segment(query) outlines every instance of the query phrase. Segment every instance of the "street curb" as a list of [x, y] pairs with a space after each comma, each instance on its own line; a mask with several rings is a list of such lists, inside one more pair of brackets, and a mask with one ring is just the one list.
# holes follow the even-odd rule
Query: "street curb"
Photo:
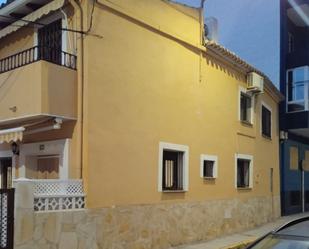
[[258, 238], [254, 237], [253, 237], [247, 240], [242, 241], [235, 244], [220, 248], [221, 249], [246, 249], [244, 248], [253, 242]]

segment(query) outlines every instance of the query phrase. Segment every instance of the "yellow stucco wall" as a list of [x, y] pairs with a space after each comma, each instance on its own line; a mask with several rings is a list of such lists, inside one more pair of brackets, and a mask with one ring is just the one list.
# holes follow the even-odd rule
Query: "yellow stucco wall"
[[[96, 8], [92, 33], [103, 35], [103, 39], [87, 36], [86, 41], [87, 72], [86, 77], [87, 105], [86, 120], [86, 143], [88, 148], [85, 152], [87, 160], [84, 167], [88, 206], [95, 207], [141, 203], [157, 203], [169, 201], [193, 201], [214, 199], [245, 198], [256, 196], [270, 196], [270, 167], [274, 167], [275, 195], [279, 195], [279, 173], [277, 115], [277, 103], [265, 93], [256, 98], [255, 119], [253, 127], [246, 127], [238, 121], [239, 86], [245, 87], [245, 75], [235, 71], [231, 67], [206, 53], [201, 59], [199, 50], [157, 30], [144, 25], [145, 18], [142, 23], [133, 19], [139, 19], [139, 8], [133, 9], [134, 3], [141, 4], [142, 1], [111, 1], [119, 7], [112, 8], [101, 5]], [[185, 145], [189, 146], [189, 191], [185, 193], [160, 193], [157, 189], [158, 185], [159, 141]], [[152, 23], [158, 28], [162, 22], [178, 28], [184, 26], [182, 22], [191, 24], [191, 32], [183, 32], [188, 40], [197, 42], [199, 38], [199, 21], [191, 19], [192, 23], [188, 22], [182, 13], [183, 19], [173, 20], [170, 15], [155, 12], [163, 1], [151, 1], [155, 7], [145, 4], [143, 11], [148, 23]], [[254, 159], [254, 177], [253, 190], [235, 190], [235, 153], [252, 155]], [[218, 180], [205, 182], [199, 175], [201, 154], [217, 155], [219, 159]], [[260, 104], [262, 99], [273, 108], [273, 137], [270, 141], [260, 136]], [[165, 6], [166, 13], [172, 10]], [[171, 29], [167, 29], [173, 34], [177, 32]], [[134, 16], [129, 17], [122, 13]]]
[[[115, 0], [109, 1], [99, 0], [95, 7], [90, 35], [85, 36], [85, 62], [83, 158], [83, 169], [80, 168], [80, 144], [81, 139], [80, 126], [80, 97], [76, 105], [78, 121], [65, 124], [63, 131], [55, 131], [24, 138], [26, 142], [67, 138], [72, 138], [70, 176], [75, 177], [83, 176], [86, 190], [88, 207], [101, 207], [131, 204], [198, 201], [216, 199], [247, 198], [261, 196], [270, 196], [270, 167], [274, 168], [274, 195], [279, 195], [278, 113], [277, 102], [266, 93], [256, 96], [254, 122], [252, 127], [243, 126], [238, 119], [239, 97], [239, 87], [246, 87], [245, 75], [223, 60], [213, 57], [200, 43], [200, 32], [199, 11], [159, 0]], [[159, 142], [167, 142], [189, 146], [189, 191], [184, 193], [158, 193]], [[253, 190], [236, 190], [235, 185], [235, 153], [252, 155], [254, 162]], [[200, 176], [200, 154], [217, 155], [219, 159], [218, 178], [213, 181], [204, 181]], [[261, 136], [260, 119], [261, 101], [266, 102], [272, 109], [272, 141]], [[14, 35], [9, 35], [5, 50], [1, 49], [0, 57], [14, 53], [16, 44]], [[91, 5], [84, 19], [86, 30], [90, 22]], [[81, 77], [78, 70], [77, 90], [81, 93]], [[71, 35], [75, 45], [80, 41], [80, 35]], [[24, 41], [29, 35], [17, 32], [22, 38], [16, 40]], [[72, 21], [72, 28], [79, 29], [78, 25]], [[58, 106], [66, 106], [64, 102], [54, 103]], [[72, 15], [72, 19], [78, 21], [77, 14]], [[79, 70], [81, 54], [79, 50], [78, 56]], [[34, 90], [25, 88], [25, 93]], [[57, 95], [57, 91], [53, 88], [53, 95]]]

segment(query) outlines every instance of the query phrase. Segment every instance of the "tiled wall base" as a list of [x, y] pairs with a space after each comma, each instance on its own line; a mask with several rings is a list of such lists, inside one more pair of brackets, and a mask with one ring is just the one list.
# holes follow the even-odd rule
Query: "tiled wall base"
[[131, 206], [73, 211], [36, 213], [28, 209], [16, 209], [15, 240], [15, 249], [141, 249], [163, 249], [181, 244], [209, 239], [260, 225], [280, 216], [280, 199], [277, 195], [273, 200], [269, 197], [261, 197], [244, 200], [234, 199], [187, 203], [166, 204]]

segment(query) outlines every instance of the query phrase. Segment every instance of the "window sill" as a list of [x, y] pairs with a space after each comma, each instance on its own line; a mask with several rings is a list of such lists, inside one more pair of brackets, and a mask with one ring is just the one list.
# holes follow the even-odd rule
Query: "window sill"
[[242, 120], [240, 121], [242, 125], [252, 128], [253, 127], [253, 123], [246, 121]]
[[162, 190], [163, 193], [184, 193], [188, 191], [182, 190]]
[[270, 136], [268, 136], [264, 134], [262, 134], [262, 137], [267, 140], [271, 141], [272, 139], [272, 137]]
[[252, 190], [252, 187], [237, 187], [237, 190]]
[[215, 180], [217, 178], [215, 177], [203, 177], [204, 180]]

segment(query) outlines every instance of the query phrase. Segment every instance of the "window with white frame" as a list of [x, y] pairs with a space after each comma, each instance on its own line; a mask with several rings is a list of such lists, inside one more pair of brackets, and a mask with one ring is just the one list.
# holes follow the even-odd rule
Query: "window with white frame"
[[303, 67], [299, 67], [287, 70], [287, 110], [288, 112], [303, 111], [308, 109], [308, 104], [306, 100], [308, 99], [308, 93], [309, 87], [308, 89], [309, 75], [309, 67], [307, 66], [301, 66]]
[[253, 184], [253, 157], [249, 155], [236, 154], [235, 159], [235, 182], [236, 188], [252, 188]]
[[188, 155], [189, 151], [188, 146], [176, 144], [160, 142], [159, 147], [159, 170], [158, 189], [161, 193], [161, 191], [188, 191]]
[[217, 178], [218, 174], [218, 157], [213, 155], [206, 155], [202, 154], [200, 160], [200, 175], [202, 178], [209, 179], [213, 179]]
[[268, 107], [264, 104], [262, 104], [261, 113], [261, 129], [262, 135], [267, 137], [270, 138], [271, 138], [271, 119], [272, 117], [271, 112], [271, 108]]
[[245, 91], [241, 89], [240, 92], [239, 111], [239, 120], [245, 123], [252, 124], [253, 122], [253, 97], [251, 96], [252, 95], [245, 92]]

